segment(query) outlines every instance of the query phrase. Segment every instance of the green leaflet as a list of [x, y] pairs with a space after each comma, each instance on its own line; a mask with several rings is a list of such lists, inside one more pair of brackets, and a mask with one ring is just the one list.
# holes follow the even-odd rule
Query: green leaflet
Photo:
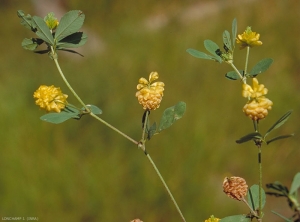
[[251, 221], [250, 218], [249, 218], [245, 215], [232, 215], [234, 216], [229, 216], [221, 219], [221, 222], [249, 222]]
[[178, 102], [175, 106], [170, 107], [165, 110], [161, 118], [160, 123], [158, 128], [158, 132], [160, 132], [165, 129], [169, 127], [183, 116], [185, 112], [186, 108], [186, 103], [182, 102]]
[[[247, 198], [248, 196], [248, 201], [247, 201], [250, 206], [251, 206], [254, 211], [258, 209], [259, 207], [259, 185], [253, 184], [248, 191]], [[262, 208], [264, 207], [266, 200], [266, 196], [264, 191], [262, 188], [262, 197], [261, 195], [262, 201]]]
[[254, 77], [259, 74], [266, 71], [271, 65], [273, 63], [273, 59], [269, 58], [264, 58], [266, 59], [263, 59], [256, 64], [252, 69], [249, 74], [250, 74], [251, 77]]
[[291, 195], [295, 193], [300, 187], [300, 172], [299, 172], [294, 176], [293, 183], [292, 181], [291, 187], [289, 193]]
[[233, 49], [231, 43], [231, 39], [230, 34], [226, 29], [223, 33], [223, 42], [226, 47], [232, 52], [233, 52]]
[[82, 27], [85, 17], [85, 15], [79, 10], [73, 10], [68, 12], [61, 18], [61, 19], [55, 33], [55, 38], [57, 42], [78, 31]]
[[276, 129], [283, 125], [288, 119], [292, 112], [292, 110], [291, 110], [289, 111], [283, 115], [280, 119], [276, 121], [274, 125], [271, 126], [271, 127], [266, 133], [264, 137], [265, 139], [267, 135], [275, 129]]
[[197, 51], [199, 50], [191, 49], [187, 49], [186, 51], [191, 55], [197, 58], [205, 59], [214, 60], [214, 61], [216, 60], [215, 57], [208, 55], [203, 52]]
[[262, 139], [262, 135], [260, 133], [256, 132], [248, 134], [237, 140], [236, 139], [236, 143], [240, 144], [254, 139]]
[[75, 33], [74, 33], [61, 40], [61, 41], [57, 43], [57, 48], [75, 48], [79, 47], [83, 45], [87, 42], [87, 35], [85, 33], [81, 32], [77, 32]]
[[220, 56], [216, 54], [216, 52], [219, 48], [220, 50], [220, 48], [216, 43], [211, 40], [205, 40], [204, 43], [204, 45], [207, 51], [208, 51], [212, 54], [216, 61], [219, 61], [217, 62], [222, 63], [222, 60]]
[[51, 45], [54, 45], [54, 40], [52, 35], [49, 29], [49, 28], [43, 19], [37, 16], [33, 16], [33, 21], [36, 26], [37, 31], [35, 32], [37, 36], [38, 36], [43, 40]]
[[41, 120], [52, 123], [57, 124], [61, 123], [69, 119], [70, 119], [78, 117], [78, 113], [71, 113], [62, 111], [59, 113], [49, 113], [44, 115], [40, 117]]
[[[236, 80], [241, 79], [239, 75], [238, 75], [236, 71], [230, 71], [226, 73], [225, 76], [226, 78], [232, 80]], [[244, 70], [239, 70], [239, 71], [243, 77], [243, 74]]]

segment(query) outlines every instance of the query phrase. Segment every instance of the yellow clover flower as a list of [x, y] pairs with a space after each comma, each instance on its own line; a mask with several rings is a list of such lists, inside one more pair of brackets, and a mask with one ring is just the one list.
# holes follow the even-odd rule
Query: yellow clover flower
[[151, 72], [149, 76], [149, 81], [144, 78], [140, 78], [139, 80], [139, 84], [137, 86], [138, 91], [136, 93], [136, 98], [137, 96], [139, 102], [143, 107], [143, 109], [152, 110], [156, 110], [154, 109], [159, 108], [163, 95], [164, 87], [164, 83], [162, 82], [153, 82], [159, 78], [159, 76], [157, 72]]
[[259, 120], [264, 119], [268, 114], [268, 110], [271, 110], [272, 108], [273, 102], [267, 98], [266, 98], [263, 96], [249, 102], [243, 107], [243, 111], [247, 117], [248, 116], [251, 119], [256, 121]]
[[249, 46], [249, 47], [258, 46], [262, 45], [262, 43], [263, 42], [259, 41], [260, 35], [259, 33], [253, 32], [252, 33], [251, 27], [248, 26], [244, 33], [243, 34], [239, 34], [237, 38], [236, 37], [236, 41], [238, 44], [242, 44], [240, 45], [240, 49], [242, 49]]
[[215, 218], [212, 214], [211, 217], [208, 219], [204, 221], [207, 222], [218, 222], [221, 220], [219, 218]]
[[243, 107], [243, 111], [246, 115], [247, 116], [253, 120], [260, 120], [265, 118], [268, 114], [268, 110], [271, 110], [273, 103], [272, 101], [265, 97], [265, 96], [268, 92], [268, 90], [263, 84], [259, 84], [258, 80], [255, 78], [253, 78], [253, 87], [247, 84], [243, 84], [242, 88], [242, 96], [248, 98], [249, 100], [247, 104]]
[[58, 87], [42, 85], [34, 92], [33, 97], [36, 99], [35, 104], [41, 107], [40, 108], [45, 110], [48, 112], [52, 111], [57, 112], [61, 112], [61, 110], [65, 108], [65, 106], [67, 103], [66, 98], [67, 100], [68, 95], [62, 93], [61, 89]]
[[247, 84], [243, 84], [242, 96], [246, 98], [257, 98], [263, 96], [267, 94], [268, 90], [263, 84], [259, 84], [258, 80], [255, 78], [252, 79], [253, 83], [253, 87]]

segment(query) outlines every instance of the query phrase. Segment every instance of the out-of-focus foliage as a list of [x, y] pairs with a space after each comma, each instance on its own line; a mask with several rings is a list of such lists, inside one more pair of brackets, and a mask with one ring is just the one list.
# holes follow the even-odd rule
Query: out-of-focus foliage
[[[223, 29], [229, 30], [233, 18], [237, 18], [238, 33], [242, 33], [248, 25], [261, 34], [262, 47], [252, 48], [249, 67], [253, 67], [262, 58], [273, 58], [275, 63], [260, 77], [270, 90], [268, 94], [274, 105], [268, 117], [259, 124], [263, 132], [290, 108], [294, 110], [290, 120], [275, 132], [279, 135], [295, 132], [295, 137], [265, 146], [262, 154], [264, 183], [278, 180], [288, 185], [299, 168], [299, 142], [300, 102], [299, 85], [300, 60], [299, 25], [300, 18], [298, 1], [212, 1], [128, 1], [69, 1], [67, 11], [75, 9], [82, 10], [86, 16], [84, 28], [88, 36], [88, 41], [79, 52], [86, 57], [61, 52], [59, 59], [63, 70], [72, 85], [86, 102], [100, 107], [103, 112], [102, 117], [113, 125], [138, 140], [141, 136], [141, 121], [143, 112], [135, 97], [137, 79], [155, 70], [165, 84], [164, 98], [160, 108], [150, 115], [150, 121], [158, 121], [164, 109], [184, 100], [188, 106], [184, 118], [169, 129], [154, 137], [147, 145], [147, 149], [156, 163], [178, 202], [187, 221], [202, 221], [212, 214], [219, 218], [235, 214], [243, 214], [246, 209], [243, 205], [229, 199], [222, 193], [222, 181], [224, 177], [233, 175], [245, 177], [249, 185], [257, 183], [257, 151], [251, 142], [240, 145], [234, 141], [253, 129], [252, 123], [242, 112], [244, 101], [241, 95], [241, 86], [235, 81], [229, 81], [223, 77], [231, 68], [226, 65], [194, 58], [185, 51], [191, 47], [202, 51], [204, 39], [213, 39], [221, 46]], [[52, 61], [45, 55], [37, 55], [24, 50], [20, 42], [31, 33], [21, 26], [15, 11], [21, 9], [28, 13], [42, 17], [28, 1], [2, 0], [0, 10], [3, 19], [1, 25], [1, 37], [0, 96], [2, 103], [0, 111], [1, 142], [0, 169], [0, 216], [36, 216], [42, 221], [127, 221], [138, 217], [145, 221], [180, 221], [177, 213], [162, 185], [142, 152], [126, 140], [89, 117], [84, 116], [81, 121], [71, 120], [59, 125], [43, 122], [38, 118], [44, 113], [35, 106], [32, 94], [39, 85], [43, 84], [60, 86], [64, 92], [68, 93]], [[264, 212], [269, 221], [281, 221], [269, 211], [274, 210], [284, 215], [291, 215], [286, 203], [268, 196]], [[239, 69], [243, 69], [245, 52], [236, 50], [234, 57]]]

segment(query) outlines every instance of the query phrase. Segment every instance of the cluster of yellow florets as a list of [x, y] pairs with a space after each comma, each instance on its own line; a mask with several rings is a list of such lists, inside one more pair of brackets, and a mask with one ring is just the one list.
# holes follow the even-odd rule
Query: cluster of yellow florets
[[271, 110], [273, 103], [272, 101], [265, 97], [268, 91], [263, 84], [259, 84], [257, 79], [253, 77], [253, 84], [252, 88], [251, 86], [247, 84], [243, 84], [242, 96], [248, 98], [248, 100], [247, 104], [243, 107], [243, 111], [246, 115], [247, 116], [253, 120], [260, 120], [265, 118], [268, 114], [268, 110]]
[[66, 98], [67, 100], [68, 95], [62, 93], [61, 89], [58, 87], [42, 85], [34, 92], [33, 96], [36, 100], [35, 103], [42, 109], [44, 109], [49, 112], [53, 111], [56, 112], [61, 112], [62, 109], [64, 109], [67, 103]]
[[240, 43], [240, 49], [242, 49], [249, 46], [249, 47], [258, 46], [262, 45], [262, 43], [260, 40], [259, 42], [260, 34], [252, 31], [251, 28], [252, 27], [247, 27], [247, 28], [243, 34], [239, 34], [237, 38], [236, 37], [236, 41], [239, 45]]
[[149, 76], [149, 81], [144, 78], [140, 78], [139, 80], [139, 84], [137, 86], [138, 91], [136, 93], [136, 98], [137, 96], [139, 102], [143, 107], [143, 109], [152, 110], [154, 110], [159, 107], [163, 96], [164, 87], [164, 83], [162, 82], [153, 82], [159, 78], [159, 76], [157, 72], [151, 72]]

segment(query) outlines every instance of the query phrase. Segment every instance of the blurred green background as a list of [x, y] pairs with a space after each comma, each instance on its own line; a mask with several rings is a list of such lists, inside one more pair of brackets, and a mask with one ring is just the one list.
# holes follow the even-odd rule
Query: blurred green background
[[[217, 1], [175, 0], [154, 1], [114, 0], [93, 0], [87, 1], [73, 0], [66, 3], [65, 10], [80, 9], [86, 14], [84, 29], [89, 37], [88, 43], [79, 50], [85, 57], [61, 52], [59, 59], [62, 69], [72, 85], [85, 102], [99, 106], [103, 111], [102, 118], [138, 141], [141, 136], [141, 119], [143, 111], [135, 96], [137, 82], [140, 77], [147, 77], [151, 71], [157, 71], [165, 85], [165, 94], [160, 108], [150, 115], [151, 121], [158, 121], [164, 109], [180, 101], [188, 103], [185, 116], [172, 127], [152, 139], [147, 145], [148, 151], [157, 165], [174, 195], [187, 221], [203, 221], [212, 214], [220, 218], [236, 214], [249, 213], [245, 205], [227, 197], [222, 191], [222, 183], [225, 176], [240, 176], [247, 180], [248, 185], [258, 183], [257, 149], [251, 142], [240, 145], [234, 141], [253, 130], [252, 122], [241, 112], [246, 100], [241, 97], [241, 82], [225, 80], [224, 74], [231, 70], [228, 65], [197, 59], [185, 52], [188, 47], [204, 51], [203, 41], [208, 38], [222, 45], [222, 32], [226, 29], [230, 31], [233, 18], [238, 18], [238, 33], [242, 33], [247, 26], [260, 33], [263, 46], [251, 49], [249, 67], [265, 57], [272, 57], [275, 62], [267, 72], [257, 77], [269, 90], [268, 97], [275, 103], [266, 120], [261, 121], [260, 128], [263, 133], [282, 115], [290, 109], [294, 111], [289, 121], [269, 136], [292, 133], [296, 133], [295, 137], [277, 142], [263, 147], [263, 184], [279, 180], [289, 187], [295, 173], [300, 171], [299, 126], [300, 114], [300, 42], [299, 38], [300, 4], [299, 0], [231, 1], [221, 0]], [[1, 18], [0, 95], [2, 103], [0, 111], [1, 141], [0, 170], [0, 217], [39, 217], [39, 221], [128, 221], [140, 217], [144, 222], [181, 221], [168, 195], [142, 151], [125, 139], [92, 118], [83, 117], [81, 121], [71, 120], [59, 125], [43, 122], [38, 118], [45, 113], [34, 104], [33, 93], [41, 84], [60, 86], [70, 96], [68, 102], [77, 104], [62, 81], [53, 62], [45, 55], [38, 55], [23, 49], [20, 42], [25, 38], [35, 36], [21, 25], [15, 11], [20, 9], [29, 14], [44, 17], [33, 5], [31, 1], [1, 0], [0, 5]], [[283, 221], [271, 213], [272, 209], [287, 216], [293, 215], [285, 200], [267, 196], [267, 205], [264, 212], [266, 221]], [[235, 64], [243, 70], [246, 50], [235, 50]]]

